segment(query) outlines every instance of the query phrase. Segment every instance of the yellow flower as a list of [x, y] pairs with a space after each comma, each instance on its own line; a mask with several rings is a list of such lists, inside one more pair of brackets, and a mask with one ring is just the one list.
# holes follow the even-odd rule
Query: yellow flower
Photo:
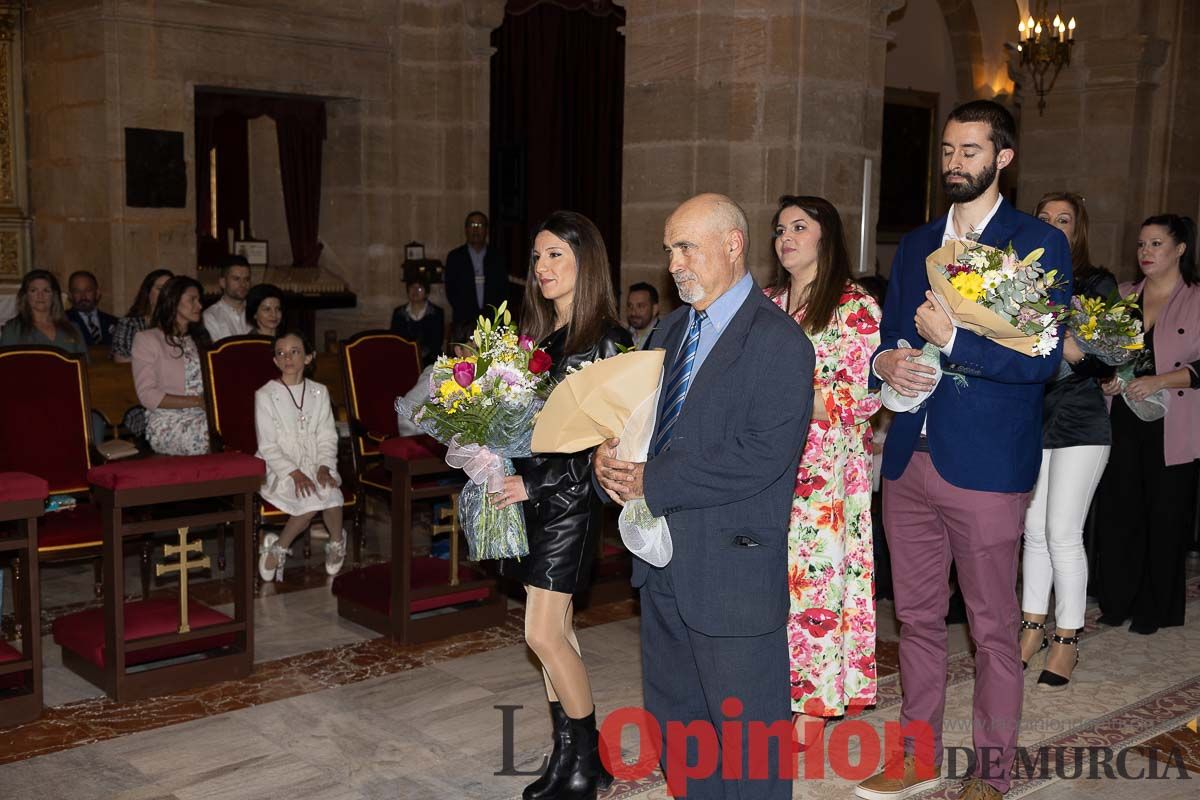
[[973, 302], [978, 301], [983, 295], [983, 277], [977, 273], [971, 272], [965, 272], [954, 276], [950, 279], [950, 283], [957, 292], [966, 299]]
[[442, 382], [437, 390], [442, 401], [446, 401], [458, 394], [464, 393], [463, 388], [456, 383], [453, 379], [449, 379]]

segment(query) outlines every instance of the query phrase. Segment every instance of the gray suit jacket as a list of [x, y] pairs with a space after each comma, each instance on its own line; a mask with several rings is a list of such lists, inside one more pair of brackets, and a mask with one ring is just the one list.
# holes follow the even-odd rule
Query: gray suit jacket
[[[809, 424], [813, 393], [814, 351], [800, 327], [755, 287], [694, 376], [671, 440], [660, 454], [650, 457], [644, 472], [645, 497], [651, 512], [668, 519], [675, 554], [668, 566], [682, 619], [689, 628], [712, 636], [750, 636], [770, 632], [785, 624], [789, 604], [787, 582], [787, 536], [798, 465]], [[648, 346], [666, 348], [666, 371], [672, 367], [688, 323], [688, 307], [682, 307], [661, 322]], [[640, 588], [652, 567], [635, 557], [632, 584]]]

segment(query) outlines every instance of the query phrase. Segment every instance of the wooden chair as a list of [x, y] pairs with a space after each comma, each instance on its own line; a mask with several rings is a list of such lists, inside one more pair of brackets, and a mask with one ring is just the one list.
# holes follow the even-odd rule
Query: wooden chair
[[[100, 568], [102, 526], [98, 507], [89, 500], [88, 470], [103, 462], [92, 443], [87, 369], [82, 356], [46, 346], [12, 346], [0, 348], [0, 386], [14, 387], [5, 393], [5, 413], [0, 416], [0, 471], [24, 472], [46, 479], [50, 497], [71, 496], [77, 501], [73, 508], [47, 513], [39, 529], [39, 558], [42, 563], [90, 559], [94, 562], [96, 596], [100, 596], [102, 582]], [[142, 548], [142, 595], [149, 595], [149, 541]]]
[[[379, 448], [392, 479], [391, 561], [354, 570], [338, 576], [332, 584], [340, 615], [403, 643], [417, 643], [502, 624], [507, 604], [496, 580], [487, 576], [479, 569], [459, 562], [457, 500], [464, 476], [447, 483], [447, 469], [441, 452], [429, 449], [423, 437], [397, 437], [383, 441]], [[413, 501], [447, 496], [453, 499], [450, 524], [433, 528], [450, 534], [450, 559], [413, 556], [411, 508]], [[426, 611], [455, 609], [423, 617], [416, 616]]]
[[[415, 642], [498, 624], [503, 620], [504, 602], [492, 582], [476, 570], [457, 564], [457, 529], [452, 530], [452, 560], [413, 556], [412, 505], [417, 501], [456, 497], [466, 477], [444, 464], [445, 448], [427, 435], [400, 437], [394, 405], [396, 399], [410, 390], [422, 371], [417, 345], [391, 332], [378, 330], [360, 333], [342, 343], [341, 351], [348, 420], [351, 428], [352, 450], [361, 489], [379, 492], [391, 501], [392, 561], [344, 573], [333, 582], [340, 615], [404, 642]], [[461, 610], [427, 619], [412, 619], [414, 613], [458, 606]]]
[[[278, 377], [279, 372], [273, 361], [272, 340], [268, 337], [249, 335], [225, 338], [202, 354], [201, 363], [212, 452], [239, 452], [254, 456], [257, 451], [254, 398], [256, 391], [269, 381]], [[285, 525], [288, 515], [256, 495], [255, 510], [255, 549], [257, 553], [258, 531], [264, 527]], [[342, 488], [346, 515], [355, 517], [359, 494], [348, 481]], [[354, 546], [354, 561], [360, 560], [361, 527]], [[305, 540], [305, 558], [309, 555], [309, 539]], [[217, 565], [223, 570], [225, 566], [223, 560]]]
[[17, 622], [21, 632], [21, 651], [0, 640], [0, 727], [17, 725], [34, 720], [41, 715], [43, 701], [37, 541], [37, 518], [42, 515], [48, 488], [46, 481], [35, 476], [22, 473], [0, 473], [0, 554], [15, 553], [21, 568], [13, 570], [15, 580], [12, 588]]
[[[104, 606], [59, 617], [52, 626], [55, 641], [61, 646], [64, 665], [106, 692], [113, 700], [126, 701], [250, 675], [253, 662], [253, 559], [252, 550], [253, 498], [266, 472], [262, 460], [240, 453], [222, 453], [197, 456], [168, 456], [117, 462], [92, 469], [88, 474], [103, 517]], [[233, 618], [188, 597], [188, 573], [191, 568], [208, 566], [208, 557], [193, 558], [191, 554], [202, 552], [202, 544], [188, 541], [190, 528], [234, 524]], [[179, 596], [124, 602], [123, 540], [159, 531], [176, 532], [178, 545], [164, 547], [164, 559], [178, 555], [177, 561], [157, 565], [158, 574], [179, 573]], [[195, 513], [177, 513], [178, 504], [199, 501]], [[146, 509], [149, 514], [130, 514], [132, 509]]]

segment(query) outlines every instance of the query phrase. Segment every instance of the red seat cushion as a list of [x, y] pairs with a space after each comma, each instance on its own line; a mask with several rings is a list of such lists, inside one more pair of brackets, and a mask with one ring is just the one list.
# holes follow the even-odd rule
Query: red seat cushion
[[[378, 613], [386, 615], [390, 613], [391, 565], [389, 561], [352, 570], [336, 577], [332, 585], [332, 593], [338, 597], [343, 597]], [[444, 559], [425, 557], [415, 557], [412, 562], [411, 570], [412, 588], [417, 589], [445, 585], [449, 575], [449, 562]], [[490, 595], [487, 586], [473, 588], [409, 602], [411, 614], [469, 602], [485, 600]], [[459, 579], [465, 582], [479, 580], [486, 577], [472, 566], [459, 564]]]
[[32, 500], [44, 500], [48, 494], [48, 485], [47, 481], [39, 477], [25, 473], [17, 472], [0, 472], [0, 502], [14, 502]]
[[421, 435], [390, 438], [379, 445], [379, 451], [386, 457], [400, 458], [406, 460], [415, 460], [425, 458], [445, 458], [446, 448], [430, 436]]
[[90, 469], [87, 474], [90, 483], [114, 491], [240, 478], [256, 477], [261, 479], [265, 473], [265, 463], [252, 455], [234, 452], [223, 452], [197, 456], [162, 456], [139, 460], [114, 462]]
[[[12, 647], [4, 641], [0, 641], [0, 664], [9, 663], [22, 660], [23, 656], [19, 651]], [[10, 688], [19, 686], [24, 683], [24, 677], [26, 673], [20, 672], [0, 675], [0, 691]]]
[[[52, 628], [55, 642], [99, 667], [103, 667], [105, 662], [104, 609], [96, 608], [63, 616], [54, 621]], [[179, 623], [179, 602], [173, 598], [159, 598], [126, 603], [124, 611], [125, 641], [173, 633], [177, 632]], [[230, 633], [160, 646], [144, 650], [126, 653], [126, 665], [128, 666], [210, 650], [234, 644], [237, 635]], [[230, 617], [189, 599], [189, 623], [193, 631], [201, 628], [232, 622]]]
[[40, 553], [93, 546], [99, 546], [103, 540], [103, 528], [98, 506], [91, 503], [80, 503], [73, 508], [45, 514], [38, 522], [38, 549]]

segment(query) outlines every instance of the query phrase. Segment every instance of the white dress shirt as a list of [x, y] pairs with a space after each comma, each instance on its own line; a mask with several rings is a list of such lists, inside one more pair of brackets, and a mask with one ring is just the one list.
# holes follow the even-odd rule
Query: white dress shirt
[[250, 334], [251, 330], [250, 324], [246, 321], [244, 307], [236, 308], [230, 304], [223, 298], [211, 306], [203, 312], [203, 323], [213, 342], [233, 336]]

